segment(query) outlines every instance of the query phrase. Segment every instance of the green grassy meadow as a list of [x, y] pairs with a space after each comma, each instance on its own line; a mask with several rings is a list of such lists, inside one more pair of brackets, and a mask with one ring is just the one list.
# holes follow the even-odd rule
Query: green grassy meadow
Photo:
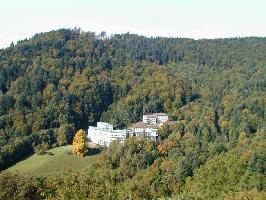
[[24, 160], [7, 169], [6, 171], [15, 172], [17, 171], [23, 173], [29, 173], [33, 175], [40, 176], [46, 176], [61, 173], [67, 170], [79, 171], [84, 169], [91, 165], [96, 159], [97, 155], [93, 155], [84, 157], [83, 158], [72, 154], [71, 151], [72, 145], [66, 145], [68, 146], [57, 147], [47, 151], [47, 154], [43, 155], [39, 155], [35, 154]]

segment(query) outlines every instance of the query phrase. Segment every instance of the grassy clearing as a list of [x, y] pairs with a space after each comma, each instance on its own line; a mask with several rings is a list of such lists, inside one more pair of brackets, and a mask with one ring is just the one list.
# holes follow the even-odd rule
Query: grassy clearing
[[87, 156], [83, 158], [76, 156], [71, 153], [71, 149], [72, 145], [67, 145], [69, 146], [64, 146], [55, 148], [48, 151], [49, 153], [50, 154], [40, 155], [35, 154], [26, 159], [7, 169], [7, 171], [14, 172], [18, 171], [19, 172], [25, 173], [29, 173], [33, 175], [42, 176], [52, 175], [56, 174], [61, 173], [69, 169], [75, 171], [79, 171], [86, 168], [94, 162], [97, 156], [98, 155]]

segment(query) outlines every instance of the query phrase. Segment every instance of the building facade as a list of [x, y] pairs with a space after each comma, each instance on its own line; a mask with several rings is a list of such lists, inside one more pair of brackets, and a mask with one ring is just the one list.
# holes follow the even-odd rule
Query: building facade
[[141, 122], [137, 122], [139, 123], [134, 124], [133, 129], [134, 127], [134, 132], [135, 136], [140, 137], [147, 137], [151, 139], [155, 140], [157, 139], [157, 135], [158, 125], [153, 124], [153, 125], [148, 124]]
[[121, 142], [122, 142], [126, 139], [127, 135], [127, 131], [126, 129], [120, 130], [115, 130], [113, 129], [113, 125], [107, 123], [101, 122], [97, 122], [97, 126], [96, 127], [92, 126], [89, 126], [88, 131], [88, 137], [92, 143], [107, 146], [109, 146], [111, 142], [117, 140]]
[[155, 113], [151, 114], [143, 115], [143, 123], [148, 124], [153, 124], [166, 123], [164, 122], [168, 121], [168, 115], [165, 113]]

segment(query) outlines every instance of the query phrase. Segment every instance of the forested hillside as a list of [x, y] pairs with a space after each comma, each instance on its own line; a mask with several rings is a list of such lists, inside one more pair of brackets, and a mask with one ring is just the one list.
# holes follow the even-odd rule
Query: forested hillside
[[72, 143], [74, 132], [100, 120], [112, 123], [117, 128], [127, 127], [140, 120], [143, 113], [167, 112], [172, 120], [178, 121], [174, 127], [163, 126], [159, 131], [159, 141], [155, 142], [147, 140], [130, 138], [123, 145], [115, 143], [101, 153], [98, 160], [85, 171], [78, 173], [67, 172], [61, 176], [36, 178], [18, 174], [0, 173], [0, 199], [27, 199], [31, 198], [44, 199], [151, 199], [171, 197], [175, 199], [240, 199], [245, 196], [251, 199], [265, 199], [266, 125], [266, 39], [257, 37], [205, 40], [198, 40], [178, 38], [149, 38], [132, 34], [113, 35], [108, 38], [104, 32], [100, 35], [89, 32], [83, 32], [78, 29], [62, 29], [45, 33], [36, 34], [33, 38], [21, 41], [0, 51], [0, 170], [4, 169], [36, 151]]

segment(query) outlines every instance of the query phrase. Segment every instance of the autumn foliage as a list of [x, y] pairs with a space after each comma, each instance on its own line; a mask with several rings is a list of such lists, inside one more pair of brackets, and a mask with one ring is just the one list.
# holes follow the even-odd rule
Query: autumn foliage
[[128, 138], [123, 144], [116, 142], [96, 155], [94, 149], [90, 152], [97, 157], [97, 161], [84, 172], [60, 174], [57, 180], [53, 177], [44, 178], [25, 176], [0, 174], [0, 199], [97, 199], [158, 199], [172, 197], [178, 199], [266, 199], [260, 196], [265, 194], [265, 147], [266, 115], [265, 111], [266, 37], [237, 38], [206, 40], [139, 36], [135, 34], [116, 34], [107, 38], [77, 29], [60, 29], [60, 30], [37, 34], [33, 38], [24, 40], [0, 51], [0, 170], [4, 170], [34, 152], [44, 153], [49, 148], [73, 143], [73, 153], [82, 157], [85, 153], [85, 134], [82, 130], [77, 133], [73, 142], [74, 132], [79, 127], [95, 123], [100, 120], [111, 123], [118, 129], [124, 129], [139, 121], [144, 113], [167, 112], [170, 120], [177, 121], [173, 127], [162, 126], [158, 132], [158, 141], [151, 141], [146, 138]]
[[84, 130], [80, 129], [75, 135], [75, 136], [73, 140], [73, 154], [75, 154], [82, 157], [84, 156], [84, 153], [86, 149], [86, 135]]

